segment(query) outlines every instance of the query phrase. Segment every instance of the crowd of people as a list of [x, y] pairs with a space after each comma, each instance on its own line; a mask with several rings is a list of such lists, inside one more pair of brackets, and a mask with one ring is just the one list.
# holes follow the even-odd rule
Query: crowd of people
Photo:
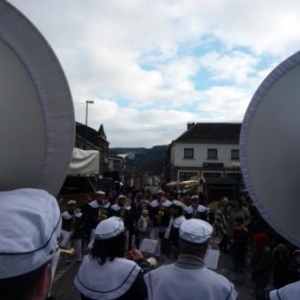
[[[213, 227], [212, 238], [218, 242], [220, 251], [232, 258], [232, 271], [234, 275], [231, 279], [235, 285], [242, 285], [245, 277], [250, 275], [252, 280], [256, 299], [261, 300], [267, 299], [268, 292], [273, 289], [279, 289], [288, 284], [300, 280], [300, 251], [294, 247], [273, 231], [271, 227], [267, 225], [256, 210], [247, 194], [231, 199], [225, 197], [213, 205], [206, 203], [200, 193], [190, 191], [186, 193], [166, 192], [159, 190], [153, 194], [148, 191], [131, 191], [118, 194], [114, 191], [106, 191], [101, 190], [96, 193], [95, 200], [85, 203], [80, 210], [81, 220], [75, 224], [80, 224], [82, 242], [91, 247], [97, 225], [102, 221], [113, 216], [121, 218], [124, 222], [125, 246], [125, 253], [139, 246], [143, 239], [154, 239], [158, 241], [157, 251], [155, 255], [160, 265], [168, 264], [177, 260], [180, 252], [179, 241], [179, 228], [185, 220], [194, 219], [199, 219], [209, 223]], [[68, 203], [68, 211], [76, 211], [75, 203], [71, 199]], [[81, 254], [76, 257], [81, 262]], [[63, 228], [65, 223], [63, 217]]]
[[[193, 192], [183, 194], [169, 193], [159, 190], [154, 194], [144, 191], [114, 193], [101, 190], [97, 191], [95, 197], [78, 208], [75, 200], [68, 200], [66, 210], [60, 212], [56, 199], [44, 191], [33, 189], [22, 189], [8, 192], [0, 192], [0, 197], [2, 214], [0, 253], [0, 300], [40, 300], [48, 298], [53, 276], [54, 258], [58, 252], [56, 247], [64, 242], [64, 248], [76, 247], [76, 261], [80, 263], [79, 270], [74, 280], [74, 284], [82, 300], [107, 299], [166, 299], [237, 299], [238, 295], [235, 286], [243, 284], [243, 274], [251, 274], [256, 300], [268, 299], [270, 291], [270, 299], [297, 299], [300, 281], [300, 251], [277, 235], [262, 219], [247, 195], [232, 199], [222, 198], [216, 205], [206, 205], [201, 194]], [[221, 252], [232, 257], [232, 270], [236, 276], [230, 280], [205, 267], [204, 259], [211, 240], [218, 244]], [[147, 238], [158, 241], [158, 246], [154, 254], [159, 264], [154, 268], [147, 256], [139, 250], [139, 245]], [[16, 224], [11, 226], [12, 217]]]

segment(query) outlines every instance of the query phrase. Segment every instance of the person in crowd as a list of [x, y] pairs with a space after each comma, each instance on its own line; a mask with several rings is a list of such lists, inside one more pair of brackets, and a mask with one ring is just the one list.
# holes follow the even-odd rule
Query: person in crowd
[[196, 218], [196, 211], [198, 207], [199, 203], [199, 196], [197, 195], [192, 195], [190, 198], [191, 204], [185, 208], [185, 215], [186, 219]]
[[210, 222], [209, 214], [210, 214], [209, 208], [203, 205], [199, 204], [195, 212], [195, 218], [203, 220], [207, 222]]
[[172, 203], [170, 207], [171, 218], [170, 219], [169, 224], [164, 235], [164, 239], [169, 239], [171, 244], [171, 254], [173, 258], [173, 260], [176, 260], [178, 256], [178, 248], [179, 234], [179, 230], [180, 226], [186, 219], [184, 215], [185, 211], [185, 206], [182, 202], [177, 200], [173, 200]]
[[292, 256], [292, 260], [288, 270], [288, 279], [289, 283], [292, 283], [300, 280], [300, 249], [297, 249], [293, 251]]
[[124, 300], [128, 299], [143, 300], [147, 298], [147, 291], [143, 276], [144, 274], [143, 269], [136, 263], [146, 263], [141, 252], [136, 249], [129, 251], [125, 259], [125, 228], [123, 220], [121, 218], [113, 216], [101, 222], [97, 227], [95, 231], [95, 239], [91, 253], [85, 256], [74, 281], [75, 287], [79, 291], [82, 300], [91, 300], [112, 299]]
[[84, 221], [84, 227], [87, 238], [90, 244], [94, 237], [94, 233], [95, 229], [101, 220], [102, 220], [101, 215], [101, 208], [103, 201], [103, 200], [106, 196], [106, 192], [99, 189], [96, 193], [96, 199], [88, 203], [88, 204], [85, 210]]
[[244, 221], [242, 217], [237, 217], [235, 221], [235, 224], [232, 230], [230, 239], [231, 245], [230, 251], [233, 263], [233, 269], [235, 277], [234, 280], [237, 284], [241, 284], [243, 281], [243, 275], [244, 271], [247, 252], [248, 243], [249, 241], [249, 237], [247, 228], [245, 228], [244, 223]]
[[[137, 229], [137, 225], [138, 221], [141, 217], [144, 210], [148, 210], [148, 213], [149, 213], [148, 206], [148, 201], [144, 199], [142, 199], [138, 202], [134, 218], [135, 236], [135, 246], [138, 248], [141, 241], [139, 238], [139, 235]], [[151, 221], [152, 221], [149, 215], [150, 214], [148, 214], [149, 217]]]
[[169, 261], [171, 253], [171, 242], [169, 238], [165, 238], [165, 234], [169, 224], [171, 216], [170, 209], [171, 204], [172, 206], [172, 201], [167, 200], [169, 199], [164, 198], [163, 200], [162, 198], [162, 203], [159, 208], [159, 212], [158, 212], [161, 217], [160, 221], [159, 222], [160, 226], [159, 235], [158, 234], [160, 241], [160, 255], [159, 259], [161, 264], [167, 263]]
[[137, 224], [138, 238], [140, 243], [144, 238], [145, 238], [149, 239], [151, 230], [152, 230], [153, 224], [152, 220], [149, 218], [149, 214], [148, 210], [143, 210], [142, 213], [141, 217], [138, 220]]
[[221, 200], [218, 205], [218, 208], [215, 214], [215, 219], [213, 224], [214, 232], [214, 236], [220, 239], [219, 245], [220, 251], [221, 251], [226, 254], [228, 250], [228, 227], [226, 215], [226, 210], [228, 201], [227, 197], [226, 200]]
[[132, 243], [132, 237], [134, 229], [134, 220], [135, 216], [134, 215], [134, 211], [132, 210], [130, 198], [128, 200], [124, 194], [120, 194], [118, 197], [117, 203], [111, 206], [110, 212], [111, 216], [115, 216], [120, 217], [123, 221], [125, 225], [126, 246], [126, 250], [130, 250]]
[[289, 276], [290, 255], [289, 251], [287, 248], [284, 244], [278, 244], [273, 250], [272, 254], [273, 258], [273, 278], [272, 282], [274, 289], [278, 289], [290, 283], [289, 281], [288, 274]]
[[58, 242], [61, 232], [61, 221], [60, 210], [58, 206], [57, 201], [52, 195], [43, 190], [28, 188], [24, 188], [10, 191], [4, 191], [0, 192], [0, 208], [1, 212], [0, 235], [0, 299], [5, 300], [42, 300], [46, 299], [50, 289], [52, 280], [51, 272], [53, 259], [60, 252], [57, 252]]
[[153, 226], [152, 235], [151, 233], [152, 238], [158, 240], [158, 236], [160, 225], [158, 224], [158, 220], [160, 217], [158, 213], [159, 209], [159, 207], [161, 204], [161, 200], [164, 192], [160, 189], [156, 192], [156, 193], [152, 200], [148, 205], [149, 215], [153, 222]]
[[231, 232], [233, 225], [234, 227], [234, 222], [237, 217], [242, 217], [244, 221], [244, 225], [247, 227], [250, 223], [251, 221], [251, 217], [249, 211], [247, 207], [243, 206], [243, 199], [239, 198], [235, 198], [237, 199], [233, 199], [232, 203], [227, 209], [227, 218], [228, 222], [229, 232]]
[[192, 195], [191, 198], [191, 205], [186, 207], [185, 211], [185, 215], [186, 219], [195, 218], [201, 219], [207, 221], [208, 221], [208, 208], [203, 205], [199, 204], [199, 196], [197, 195]]
[[212, 226], [208, 223], [202, 220], [196, 219], [190, 219], [184, 221], [181, 225], [179, 231], [180, 240], [179, 241], [179, 255], [178, 259], [175, 263], [163, 266], [149, 272], [144, 276], [147, 287], [149, 300], [181, 300], [185, 299], [194, 300], [232, 300], [237, 299], [237, 293], [234, 288], [233, 284], [224, 277], [206, 268], [204, 264], [204, 257], [207, 250], [209, 240], [212, 234], [213, 230]]
[[[77, 202], [74, 200], [69, 200], [67, 203], [67, 210], [61, 214], [62, 220], [62, 230], [69, 234], [69, 237], [64, 246], [68, 248], [74, 247], [75, 251], [76, 260], [79, 264], [82, 259], [82, 250], [83, 228], [83, 217], [82, 213], [78, 210], [76, 210], [76, 206]], [[67, 256], [66, 262], [70, 264], [69, 256]]]
[[268, 246], [269, 242], [269, 237], [265, 233], [261, 232], [254, 235], [253, 237], [254, 249], [250, 262], [250, 272], [255, 288], [256, 300], [266, 300], [266, 292], [265, 290], [267, 286], [271, 282], [272, 264], [273, 263], [272, 259], [272, 255], [270, 250]]

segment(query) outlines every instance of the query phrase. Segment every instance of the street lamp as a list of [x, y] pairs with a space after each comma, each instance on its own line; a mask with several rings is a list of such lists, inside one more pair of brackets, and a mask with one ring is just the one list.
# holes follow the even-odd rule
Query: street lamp
[[84, 143], [85, 147], [84, 147], [86, 150], [87, 146], [87, 135], [88, 119], [88, 104], [94, 104], [94, 101], [92, 100], [86, 100], [86, 113], [85, 128], [85, 145]]

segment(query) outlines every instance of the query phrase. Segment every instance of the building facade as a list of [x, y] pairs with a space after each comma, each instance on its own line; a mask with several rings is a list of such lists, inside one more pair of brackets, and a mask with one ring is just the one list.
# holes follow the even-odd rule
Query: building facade
[[[168, 153], [169, 157], [166, 159], [164, 171], [170, 181], [185, 181], [194, 179], [198, 179], [206, 184], [213, 181], [214, 189], [224, 190], [229, 189], [228, 193], [231, 195], [236, 193], [242, 184], [242, 180], [239, 159], [239, 139], [241, 123], [189, 123], [185, 132], [171, 143]], [[214, 197], [220, 197], [216, 191]]]

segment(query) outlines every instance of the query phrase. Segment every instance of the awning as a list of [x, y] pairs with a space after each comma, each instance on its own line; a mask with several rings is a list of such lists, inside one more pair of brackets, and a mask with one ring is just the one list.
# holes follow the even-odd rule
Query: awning
[[68, 173], [68, 175], [81, 175], [87, 176], [98, 175], [99, 173], [99, 162], [100, 152], [96, 150], [83, 150], [78, 148], [74, 148], [72, 157]]
[[234, 185], [238, 184], [238, 180], [236, 178], [230, 177], [202, 177], [202, 179], [201, 179], [203, 183], [212, 184], [217, 184], [230, 185]]

